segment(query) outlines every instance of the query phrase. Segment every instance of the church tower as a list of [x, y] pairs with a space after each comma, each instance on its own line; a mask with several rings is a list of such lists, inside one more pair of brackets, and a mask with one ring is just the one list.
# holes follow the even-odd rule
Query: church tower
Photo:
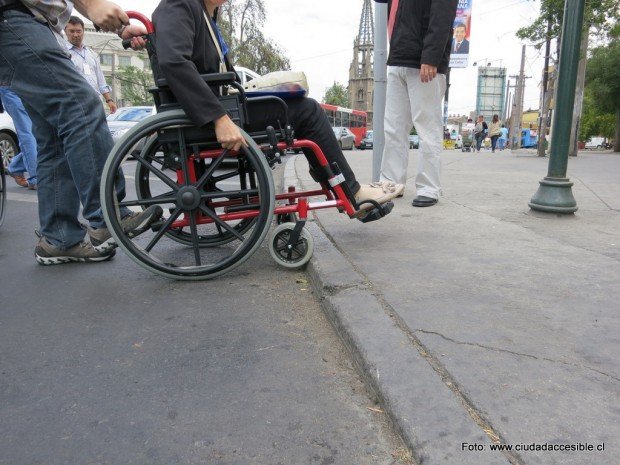
[[352, 109], [366, 111], [368, 114], [368, 127], [372, 128], [373, 79], [373, 57], [374, 35], [374, 26], [372, 4], [372, 0], [364, 0], [358, 35], [354, 41], [353, 59], [350, 66], [348, 88], [350, 105]]

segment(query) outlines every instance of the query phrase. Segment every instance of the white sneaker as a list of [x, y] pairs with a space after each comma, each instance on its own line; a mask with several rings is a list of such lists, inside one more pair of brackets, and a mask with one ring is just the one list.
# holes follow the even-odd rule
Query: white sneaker
[[371, 202], [361, 203], [367, 200], [372, 200], [381, 205], [395, 198], [403, 193], [405, 186], [402, 184], [397, 184], [385, 181], [383, 182], [377, 182], [361, 186], [359, 190], [355, 195], [355, 200], [359, 204], [359, 212], [363, 212], [375, 208]]

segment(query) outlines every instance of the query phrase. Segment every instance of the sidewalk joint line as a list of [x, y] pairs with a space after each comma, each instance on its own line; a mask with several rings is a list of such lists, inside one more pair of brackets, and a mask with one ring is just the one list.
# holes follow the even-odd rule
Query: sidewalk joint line
[[577, 180], [588, 190], [596, 197], [610, 210], [616, 211], [618, 211], [613, 208], [606, 202], [595, 192], [586, 184], [583, 180], [576, 176], [572, 176], [572, 178]]
[[620, 382], [620, 378], [588, 366], [550, 358], [546, 357], [539, 357], [534, 355], [512, 351], [496, 347], [488, 346], [481, 344], [469, 342], [459, 341], [444, 335], [438, 332], [420, 329], [417, 329], [413, 332], [419, 332], [424, 334], [435, 335], [440, 337], [447, 341], [451, 342], [458, 345], [465, 345], [502, 353], [529, 358], [537, 360], [560, 364], [577, 368], [589, 370], [604, 376]]

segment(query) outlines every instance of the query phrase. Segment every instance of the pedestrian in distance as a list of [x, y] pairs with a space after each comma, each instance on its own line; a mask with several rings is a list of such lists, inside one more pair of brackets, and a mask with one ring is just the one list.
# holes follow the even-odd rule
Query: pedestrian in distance
[[484, 140], [487, 136], [488, 130], [488, 126], [484, 119], [484, 115], [479, 115], [476, 123], [474, 131], [474, 135], [476, 142], [476, 149], [479, 153], [481, 148]]
[[72, 60], [77, 70], [97, 93], [102, 95], [109, 109], [109, 113], [115, 113], [117, 106], [111, 96], [111, 89], [107, 84], [100, 66], [98, 55], [89, 47], [83, 44], [84, 36], [84, 22], [79, 18], [75, 16], [71, 16], [64, 30], [67, 40], [66, 45]]
[[492, 153], [495, 153], [497, 142], [501, 134], [501, 130], [499, 116], [496, 114], [492, 116], [492, 120], [488, 127], [488, 135], [491, 139], [491, 143]]
[[[18, 139], [20, 152], [13, 157], [7, 168], [7, 172], [15, 181], [20, 186], [33, 190], [37, 190], [37, 142], [32, 133], [32, 122], [19, 96], [7, 87], [0, 87], [0, 98], [2, 106], [11, 118], [14, 124]], [[23, 176], [27, 171], [27, 177]]]
[[446, 77], [451, 49], [452, 26], [456, 15], [458, 0], [388, 0], [388, 32], [390, 43], [390, 50], [387, 62], [387, 89], [384, 125], [385, 129], [385, 143], [379, 181], [406, 184], [409, 155], [408, 135], [413, 124], [420, 138], [420, 151], [415, 179], [416, 193], [412, 205], [416, 207], [427, 207], [437, 204], [441, 191], [440, 175], [441, 167], [441, 153], [443, 149], [443, 110], [442, 101], [446, 88]]
[[[113, 256], [116, 245], [107, 228], [102, 213], [99, 197], [101, 172], [113, 144], [100, 100], [83, 77], [76, 73], [60, 34], [71, 14], [74, 3], [77, 10], [104, 31], [114, 31], [124, 39], [130, 39], [134, 48], [144, 47], [145, 42], [140, 36], [147, 32], [143, 26], [129, 25], [129, 18], [119, 6], [106, 0], [18, 0], [0, 0], [0, 76], [0, 85], [9, 86], [21, 99], [32, 121], [34, 135], [38, 143], [38, 206], [41, 238], [35, 249], [35, 259], [41, 265], [51, 265], [72, 262], [98, 262], [108, 260]], [[128, 232], [134, 235], [141, 233], [161, 216], [161, 207], [147, 209], [139, 213], [124, 209], [120, 212], [123, 225]], [[86, 220], [90, 242], [84, 242], [85, 232], [79, 220], [80, 204], [82, 216]], [[118, 191], [119, 200], [124, 197], [124, 180], [119, 172]]]
[[506, 145], [507, 145], [508, 135], [508, 129], [504, 126], [506, 125], [502, 124], [500, 130], [500, 135], [498, 140], [498, 144], [500, 151], [505, 149]]
[[[190, 119], [199, 127], [213, 123], [217, 140], [224, 149], [239, 150], [246, 142], [238, 126], [231, 120], [216, 94], [200, 75], [218, 73], [222, 70], [235, 71], [229, 59], [229, 49], [217, 27], [217, 8], [228, 0], [162, 0], [153, 13], [153, 23], [157, 32], [156, 53], [159, 66], [158, 75], [165, 77], [174, 95]], [[360, 185], [343, 154], [325, 113], [314, 99], [303, 97], [286, 98], [289, 117], [298, 138], [312, 140], [321, 148], [329, 163], [336, 162], [344, 177], [349, 189], [358, 203], [370, 200], [382, 204], [394, 198], [402, 192], [404, 186], [394, 183], [376, 183]], [[260, 131], [271, 125], [275, 125], [282, 115], [280, 106], [272, 102], [254, 102], [248, 100], [248, 109], [250, 124], [249, 131]], [[313, 174], [328, 185], [326, 174], [310, 151], [303, 149]], [[366, 202], [359, 207], [361, 212], [374, 207]]]

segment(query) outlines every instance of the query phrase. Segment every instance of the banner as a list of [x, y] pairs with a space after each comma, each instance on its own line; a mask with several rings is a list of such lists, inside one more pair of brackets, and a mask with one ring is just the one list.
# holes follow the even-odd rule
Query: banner
[[453, 37], [451, 45], [450, 67], [459, 68], [467, 67], [469, 56], [471, 27], [471, 16], [473, 0], [459, 0], [453, 27]]

